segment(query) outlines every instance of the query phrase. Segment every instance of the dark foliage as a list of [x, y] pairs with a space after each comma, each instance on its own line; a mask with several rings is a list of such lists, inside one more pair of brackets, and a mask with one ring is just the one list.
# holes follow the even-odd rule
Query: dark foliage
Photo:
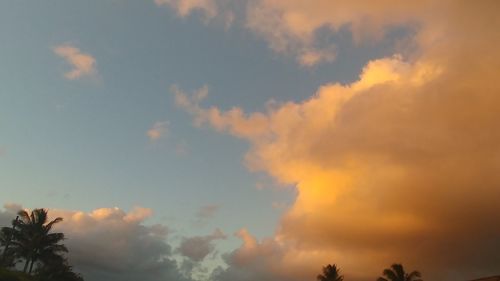
[[394, 264], [389, 268], [384, 270], [382, 274], [386, 277], [380, 277], [376, 280], [379, 281], [422, 281], [421, 277], [421, 273], [418, 271], [413, 271], [410, 273], [406, 273], [402, 265], [400, 264]]
[[344, 277], [340, 274], [340, 269], [334, 264], [332, 265], [328, 264], [327, 266], [323, 267], [322, 272], [322, 274], [318, 275], [317, 278], [318, 281], [343, 281]]
[[[48, 211], [44, 209], [36, 209], [29, 213], [23, 210], [18, 213], [19, 217], [12, 221], [12, 227], [3, 227], [0, 231], [0, 246], [2, 246], [2, 253], [0, 257], [0, 267], [5, 275], [0, 280], [7, 278], [14, 280], [58, 281], [84, 281], [80, 275], [73, 272], [66, 259], [63, 254], [68, 252], [67, 248], [61, 243], [64, 239], [64, 234], [51, 232], [53, 226], [62, 221], [61, 217], [48, 222]], [[15, 268], [18, 262], [23, 262], [23, 273], [29, 273], [26, 275], [6, 270], [8, 268]], [[30, 276], [34, 272], [33, 278], [26, 279], [26, 276]]]

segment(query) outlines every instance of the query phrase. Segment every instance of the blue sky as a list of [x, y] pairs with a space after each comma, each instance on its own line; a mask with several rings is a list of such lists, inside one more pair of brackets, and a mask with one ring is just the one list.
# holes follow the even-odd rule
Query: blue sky
[[[244, 226], [249, 227], [259, 236], [272, 234], [280, 211], [272, 208], [272, 202], [289, 203], [293, 198], [294, 190], [277, 188], [271, 179], [262, 174], [249, 172], [242, 162], [247, 144], [204, 129], [193, 128], [191, 118], [175, 107], [169, 87], [174, 84], [190, 91], [208, 84], [210, 92], [207, 102], [225, 108], [240, 106], [248, 110], [262, 109], [269, 99], [283, 101], [304, 99], [320, 85], [333, 79], [342, 82], [354, 81], [365, 61], [388, 52], [378, 48], [349, 50], [353, 43], [346, 39], [343, 59], [332, 65], [321, 65], [311, 69], [297, 65], [293, 59], [272, 52], [262, 40], [244, 28], [236, 26], [225, 29], [217, 23], [206, 23], [195, 14], [182, 18], [166, 7], [158, 7], [150, 1], [104, 1], [31, 3], [27, 1], [2, 2], [1, 46], [2, 76], [1, 103], [4, 157], [1, 163], [4, 173], [1, 185], [9, 195], [8, 201], [21, 202], [27, 206], [87, 210], [105, 206], [117, 206], [126, 210], [136, 205], [151, 207], [157, 215], [171, 218], [184, 227], [199, 207], [212, 204], [221, 205], [219, 226], [232, 231]], [[97, 61], [97, 75], [74, 81], [64, 79], [63, 74], [71, 67], [53, 53], [52, 48], [62, 44], [71, 44], [92, 55]], [[168, 121], [168, 136], [155, 143], [149, 141], [145, 133], [156, 121]], [[254, 186], [263, 183], [272, 187], [258, 190]], [[175, 151], [180, 146], [187, 151], [181, 155]], [[349, 33], [336, 36], [349, 38]], [[269, 217], [264, 222], [259, 218], [263, 216]]]
[[[253, 57], [271, 56], [258, 40], [245, 40], [242, 34], [225, 32], [214, 28], [210, 30], [196, 19], [179, 19], [167, 9], [160, 9], [150, 2], [85, 2], [48, 4], [23, 2], [2, 4], [2, 33], [5, 39], [2, 45], [2, 126], [6, 137], [1, 140], [6, 153], [2, 169], [6, 172], [1, 184], [9, 193], [9, 200], [32, 206], [89, 210], [104, 206], [117, 206], [128, 209], [135, 205], [152, 207], [159, 216], [174, 216], [179, 223], [190, 220], [199, 207], [210, 204], [222, 204], [221, 214], [248, 205], [237, 218], [225, 220], [234, 228], [251, 221], [251, 214], [264, 209], [270, 213], [278, 213], [270, 207], [273, 200], [290, 200], [286, 193], [269, 190], [256, 191], [255, 186], [260, 177], [250, 173], [241, 165], [245, 144], [214, 133], [193, 128], [189, 117], [173, 105], [173, 98], [168, 89], [173, 83], [194, 89], [206, 84], [213, 90], [211, 100], [256, 106], [266, 100], [261, 93], [250, 93], [244, 77], [256, 75], [252, 84], [271, 83]], [[52, 47], [70, 42], [97, 59], [97, 76], [69, 82], [61, 75], [70, 67], [52, 53]], [[169, 121], [168, 137], [152, 144], [145, 133], [157, 121]], [[261, 222], [254, 225], [264, 233], [272, 233], [272, 223], [263, 227]], [[178, 145], [185, 146], [186, 154], [175, 153]], [[260, 47], [260, 55], [246, 44]], [[235, 68], [246, 72], [240, 78]], [[247, 48], [241, 51], [234, 43]], [[272, 67], [278, 71], [275, 61]]]

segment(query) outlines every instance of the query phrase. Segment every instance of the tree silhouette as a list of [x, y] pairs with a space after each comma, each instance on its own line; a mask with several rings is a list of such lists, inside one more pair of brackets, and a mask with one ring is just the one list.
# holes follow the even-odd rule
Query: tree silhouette
[[406, 273], [402, 265], [400, 264], [394, 264], [389, 268], [386, 269], [382, 272], [385, 277], [380, 277], [376, 280], [379, 281], [422, 281], [421, 277], [421, 273], [418, 271], [413, 271], [410, 273]]
[[11, 246], [12, 241], [14, 236], [13, 235], [14, 230], [13, 228], [3, 227], [0, 231], [0, 244], [3, 248], [3, 250], [2, 254], [0, 258], [0, 266], [7, 267], [12, 267], [15, 265], [16, 261], [15, 253]]
[[78, 274], [72, 271], [72, 267], [68, 265], [67, 261], [64, 257], [58, 256], [48, 260], [44, 261], [42, 266], [38, 268], [37, 273], [38, 281], [84, 281], [80, 274]]
[[27, 271], [29, 266], [29, 273], [31, 274], [35, 262], [40, 261], [47, 261], [58, 256], [63, 252], [67, 252], [67, 248], [62, 244], [58, 243], [64, 239], [64, 233], [50, 233], [53, 225], [62, 221], [60, 217], [48, 222], [48, 212], [44, 209], [36, 209], [29, 213], [23, 210], [19, 211], [20, 220], [14, 221], [13, 233], [12, 249], [18, 257], [24, 258], [25, 262], [23, 272]]
[[343, 281], [344, 277], [340, 274], [340, 269], [334, 263], [333, 265], [327, 264], [329, 265], [323, 267], [322, 272], [322, 274], [317, 275], [317, 280], [320, 281]]

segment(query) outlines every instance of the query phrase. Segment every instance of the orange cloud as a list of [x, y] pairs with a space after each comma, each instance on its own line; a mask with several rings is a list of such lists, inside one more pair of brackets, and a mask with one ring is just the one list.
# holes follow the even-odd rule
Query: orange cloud
[[66, 61], [74, 68], [63, 75], [68, 79], [73, 80], [78, 79], [82, 77], [94, 75], [96, 72], [96, 62], [95, 58], [88, 54], [82, 52], [77, 48], [69, 44], [63, 44], [53, 48], [54, 53], [59, 56], [66, 60]]
[[147, 135], [151, 141], [156, 141], [163, 137], [165, 137], [168, 133], [168, 128], [169, 122], [165, 121], [161, 121], [163, 122], [156, 122], [153, 126], [152, 128], [147, 131]]
[[306, 49], [299, 55], [298, 60], [299, 63], [304, 66], [310, 67], [315, 65], [321, 62], [330, 62], [334, 61], [336, 56], [336, 52], [334, 48], [330, 47], [330, 49], [324, 49], [318, 50], [310, 49]]
[[[497, 249], [500, 245], [500, 228], [497, 216], [500, 204], [500, 103], [498, 75], [500, 37], [497, 31], [500, 21], [494, 12], [495, 1], [418, 2], [410, 9], [390, 0], [375, 4], [337, 1], [318, 1], [316, 5], [306, 5], [304, 1], [269, 1], [258, 2], [287, 9], [293, 18], [284, 23], [289, 36], [307, 41], [312, 31], [325, 24], [337, 27], [350, 22], [359, 24], [354, 32], [365, 29], [364, 20], [376, 27], [416, 20], [418, 29], [413, 40], [417, 49], [368, 62], [355, 82], [345, 85], [335, 83], [323, 85], [308, 100], [269, 106], [264, 112], [247, 113], [237, 107], [224, 111], [215, 107], [203, 108], [202, 101], [176, 89], [178, 104], [191, 114], [198, 125], [208, 124], [216, 130], [228, 133], [248, 141], [252, 145], [244, 160], [251, 169], [266, 172], [280, 182], [296, 185], [298, 193], [296, 200], [282, 219], [275, 236], [258, 242], [246, 232], [242, 234], [243, 245], [228, 257], [229, 269], [218, 272], [218, 280], [301, 280], [313, 278], [324, 264], [334, 262], [341, 265], [347, 277], [359, 280], [374, 280], [385, 266], [397, 261], [421, 270], [428, 280], [455, 280], [496, 273], [500, 259]], [[238, 279], [238, 276], [253, 276], [248, 279]]]
[[387, 0], [374, 2], [368, 0], [348, 1], [342, 0], [338, 1], [322, 0], [311, 1], [303, 0], [291, 0], [287, 1], [273, 0], [250, 1], [247, 8], [246, 23], [247, 27], [266, 40], [274, 51], [291, 54], [297, 57], [297, 61], [304, 66], [312, 66], [316, 64], [333, 61], [335, 57], [334, 45], [322, 43], [317, 33], [322, 28], [334, 33], [345, 27], [352, 31], [352, 36], [357, 43], [381, 39], [387, 30], [394, 26], [405, 26], [411, 28], [420, 21], [425, 13], [430, 13], [439, 6], [447, 6], [451, 1], [445, 0], [438, 4], [434, 1], [428, 0], [402, 4], [397, 0]]

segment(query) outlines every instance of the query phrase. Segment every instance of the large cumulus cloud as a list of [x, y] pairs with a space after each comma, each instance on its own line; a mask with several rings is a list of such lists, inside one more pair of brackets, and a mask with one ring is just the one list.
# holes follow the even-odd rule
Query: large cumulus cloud
[[[218, 130], [246, 140], [252, 145], [245, 159], [251, 169], [264, 171], [280, 182], [297, 185], [298, 194], [295, 202], [282, 219], [275, 236], [258, 242], [247, 233], [242, 233], [243, 246], [226, 257], [230, 268], [213, 273], [217, 280], [301, 280], [313, 278], [323, 264], [335, 262], [341, 265], [346, 275], [355, 280], [373, 280], [385, 266], [397, 261], [423, 271], [427, 280], [456, 280], [497, 273], [500, 256], [500, 225], [498, 219], [500, 200], [500, 85], [498, 80], [500, 36], [498, 29], [500, 22], [494, 11], [500, 5], [495, 1], [424, 1], [410, 10], [390, 0], [378, 3], [373, 16], [360, 4], [356, 5], [341, 1], [317, 1], [325, 7], [298, 9], [300, 1], [259, 1], [291, 13], [310, 27], [297, 35], [304, 36], [326, 24], [363, 23], [364, 18], [374, 23], [374, 29], [365, 31], [376, 36], [385, 26], [412, 24], [417, 30], [408, 48], [393, 56], [371, 60], [363, 69], [358, 80], [348, 85], [333, 83], [321, 86], [312, 97], [304, 101], [270, 105], [265, 112], [246, 113], [240, 108], [225, 110], [214, 107], [205, 109], [201, 103], [206, 94], [204, 89], [191, 97], [174, 86], [177, 104], [191, 113], [198, 125], [207, 124]], [[350, 12], [338, 23], [335, 14], [346, 9]]]

